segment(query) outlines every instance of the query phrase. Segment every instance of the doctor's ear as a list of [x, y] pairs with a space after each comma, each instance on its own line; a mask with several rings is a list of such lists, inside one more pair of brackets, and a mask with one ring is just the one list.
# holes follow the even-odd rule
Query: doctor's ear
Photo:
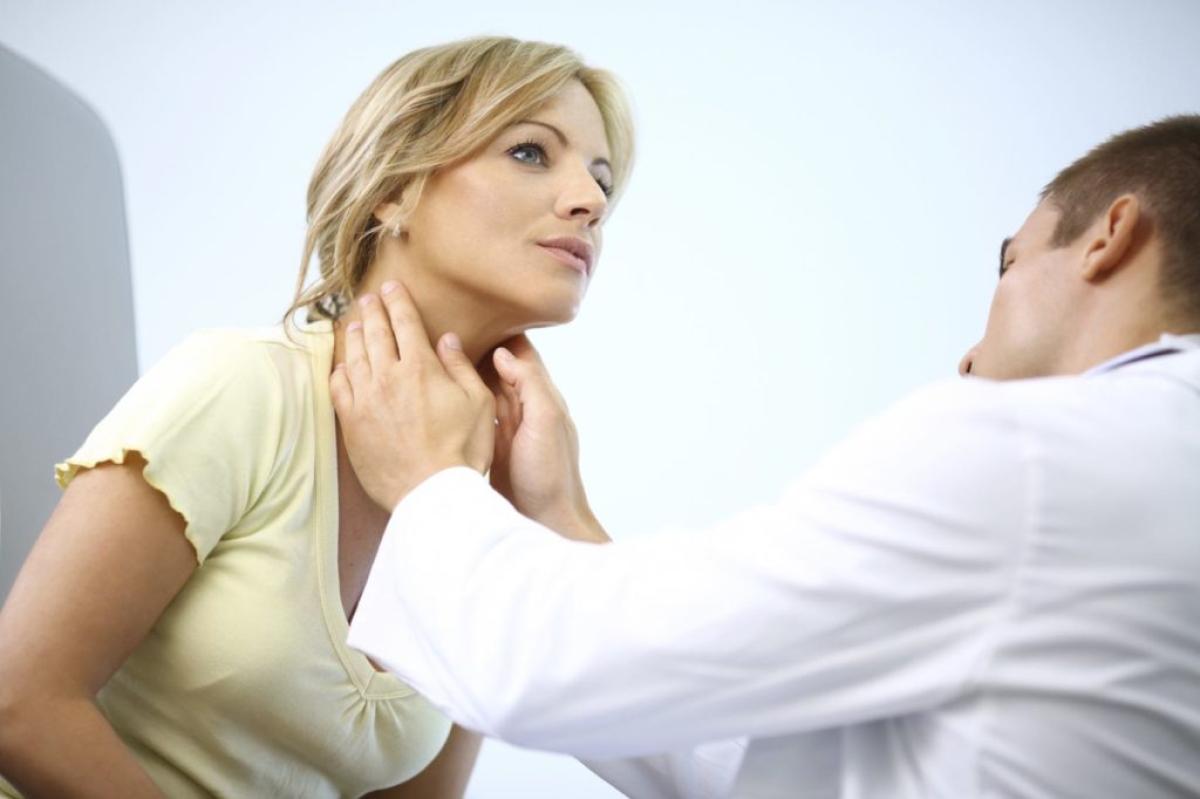
[[393, 237], [399, 239], [405, 238], [408, 232], [398, 203], [389, 201], [379, 204], [373, 211], [374, 218], [381, 224], [384, 232]]
[[1083, 235], [1088, 238], [1084, 252], [1083, 277], [1089, 281], [1099, 281], [1113, 273], [1127, 262], [1136, 249], [1136, 245], [1141, 225], [1146, 221], [1142, 204], [1134, 194], [1125, 194], [1115, 199], [1095, 223]]

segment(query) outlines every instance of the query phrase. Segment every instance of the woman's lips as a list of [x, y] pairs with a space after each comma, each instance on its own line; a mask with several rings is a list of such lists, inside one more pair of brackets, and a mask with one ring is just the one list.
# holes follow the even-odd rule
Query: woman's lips
[[588, 274], [588, 267], [587, 263], [584, 259], [565, 249], [558, 247], [542, 244], [537, 245], [547, 252], [547, 253], [561, 262], [575, 269], [586, 277]]

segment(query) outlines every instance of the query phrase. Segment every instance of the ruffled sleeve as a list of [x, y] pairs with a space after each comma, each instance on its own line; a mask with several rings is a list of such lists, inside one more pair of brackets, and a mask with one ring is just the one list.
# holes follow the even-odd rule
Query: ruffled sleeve
[[282, 384], [266, 342], [250, 339], [230, 329], [197, 332], [179, 345], [137, 381], [91, 433], [76, 453], [55, 467], [57, 483], [65, 489], [79, 471], [106, 462], [123, 463], [131, 451], [139, 453], [146, 462], [143, 475], [149, 484], [163, 493], [186, 522], [185, 534], [201, 563], [262, 495], [275, 469], [283, 424]]

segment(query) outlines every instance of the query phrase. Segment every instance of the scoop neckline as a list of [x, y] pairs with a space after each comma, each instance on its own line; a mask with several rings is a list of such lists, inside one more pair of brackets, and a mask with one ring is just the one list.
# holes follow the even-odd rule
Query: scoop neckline
[[317, 510], [314, 532], [317, 561], [318, 588], [324, 621], [335, 651], [358, 691], [366, 699], [391, 699], [410, 695], [415, 691], [390, 673], [376, 670], [365, 654], [350, 647], [347, 642], [350, 628], [341, 600], [338, 564], [340, 530], [339, 526], [338, 467], [336, 451], [336, 422], [328, 382], [333, 354], [333, 330], [331, 320], [319, 320], [296, 326], [314, 342], [309, 348], [317, 406], [316, 413], [318, 428], [315, 490]]

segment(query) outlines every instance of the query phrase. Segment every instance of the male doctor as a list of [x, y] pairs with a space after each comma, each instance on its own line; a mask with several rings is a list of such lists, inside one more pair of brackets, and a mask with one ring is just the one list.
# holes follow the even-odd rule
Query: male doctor
[[[636, 797], [1156, 797], [1200, 795], [1200, 115], [1172, 118], [1115, 136], [1057, 175], [1021, 228], [1001, 247], [1000, 276], [984, 337], [959, 368], [973, 379], [929, 386], [863, 426], [768, 506], [757, 507], [706, 530], [610, 544], [588, 508], [577, 472], [575, 431], [533, 348], [521, 339], [495, 353], [497, 400], [448, 334], [435, 350], [403, 287], [368, 300], [331, 387], [351, 458], [369, 493], [394, 512], [351, 627], [350, 642], [423, 693], [459, 724], [516, 744], [574, 754], [619, 788]], [[494, 453], [505, 498], [484, 478]]]

